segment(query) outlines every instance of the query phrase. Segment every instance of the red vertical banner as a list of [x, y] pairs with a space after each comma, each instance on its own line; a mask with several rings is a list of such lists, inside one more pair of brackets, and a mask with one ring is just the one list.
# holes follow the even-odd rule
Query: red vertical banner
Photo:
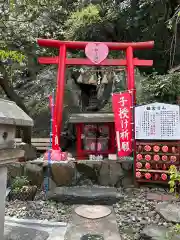
[[115, 125], [116, 135], [116, 139], [118, 154], [119, 157], [128, 156], [131, 154], [132, 150], [132, 96], [129, 92], [126, 92], [122, 93], [117, 93], [113, 94], [112, 99], [112, 104], [114, 113]]

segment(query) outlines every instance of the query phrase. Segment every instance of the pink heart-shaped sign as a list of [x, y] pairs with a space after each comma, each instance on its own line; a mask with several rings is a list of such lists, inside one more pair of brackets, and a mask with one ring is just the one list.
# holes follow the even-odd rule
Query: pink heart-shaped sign
[[107, 45], [103, 43], [89, 43], [87, 45], [86, 44], [85, 53], [88, 59], [89, 58], [94, 64], [98, 64], [100, 63], [104, 60], [105, 60], [108, 55], [109, 51], [109, 49]]

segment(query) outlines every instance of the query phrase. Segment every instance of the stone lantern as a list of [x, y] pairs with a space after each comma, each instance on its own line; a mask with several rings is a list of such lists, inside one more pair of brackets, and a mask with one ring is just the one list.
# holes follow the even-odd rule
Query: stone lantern
[[7, 173], [7, 165], [10, 164], [17, 162], [20, 157], [21, 159], [24, 155], [24, 151], [20, 149], [14, 148], [15, 137], [16, 131], [16, 127], [24, 127], [33, 126], [33, 120], [22, 110], [13, 102], [7, 100], [1, 99], [0, 100], [0, 204], [0, 239], [4, 240], [4, 226], [5, 204], [6, 195]]

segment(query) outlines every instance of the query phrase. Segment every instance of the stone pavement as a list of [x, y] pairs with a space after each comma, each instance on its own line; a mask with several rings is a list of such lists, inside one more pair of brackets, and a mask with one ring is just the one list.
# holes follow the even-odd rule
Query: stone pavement
[[[67, 232], [65, 236], [65, 240], [77, 240], [90, 239], [87, 237], [88, 238], [82, 237], [88, 234], [101, 236], [103, 236], [95, 239], [112, 240], [121, 240], [118, 230], [115, 214], [113, 208], [114, 207], [108, 206], [111, 210], [111, 214], [105, 217], [97, 219], [91, 220], [93, 219], [87, 219], [80, 216], [75, 213], [75, 210], [72, 214], [72, 218], [71, 222], [68, 226]], [[76, 207], [78, 206], [74, 206], [74, 210]]]
[[56, 222], [52, 222], [41, 220], [18, 219], [17, 218], [6, 217], [5, 220], [4, 240], [64, 240], [64, 236], [66, 232], [67, 228], [67, 223]]

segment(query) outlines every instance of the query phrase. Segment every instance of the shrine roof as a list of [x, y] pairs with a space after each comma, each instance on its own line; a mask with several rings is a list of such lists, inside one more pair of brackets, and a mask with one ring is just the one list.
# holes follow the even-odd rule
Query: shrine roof
[[33, 121], [21, 108], [17, 106], [15, 102], [6, 100], [1, 98], [0, 99], [0, 124], [4, 124], [20, 126], [33, 126]]
[[71, 114], [69, 121], [71, 123], [107, 123], [114, 122], [114, 114], [112, 113], [80, 113], [76, 114]]

